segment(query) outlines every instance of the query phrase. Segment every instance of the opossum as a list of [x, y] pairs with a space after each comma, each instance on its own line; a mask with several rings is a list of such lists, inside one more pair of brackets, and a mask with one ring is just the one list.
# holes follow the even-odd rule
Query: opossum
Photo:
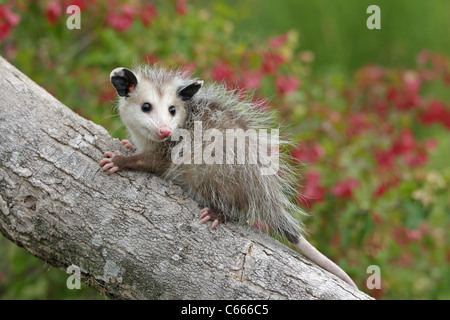
[[[123, 144], [136, 154], [126, 156], [117, 151], [105, 153], [100, 165], [104, 171], [110, 174], [126, 168], [152, 171], [166, 179], [174, 181], [186, 190], [204, 209], [200, 211], [201, 224], [212, 220], [211, 230], [216, 228], [219, 223], [230, 220], [245, 224], [258, 226], [260, 230], [273, 232], [285, 237], [304, 255], [321, 267], [337, 276], [355, 288], [355, 284], [345, 272], [311, 245], [304, 237], [305, 229], [300, 219], [305, 213], [294, 201], [297, 190], [298, 175], [283, 152], [278, 152], [287, 142], [275, 135], [275, 139], [260, 134], [279, 129], [275, 116], [250, 99], [243, 97], [242, 92], [227, 89], [223, 84], [212, 83], [208, 84], [181, 71], [155, 66], [141, 65], [133, 71], [122, 67], [114, 69], [110, 75], [110, 80], [118, 95], [118, 110], [121, 118], [128, 130], [131, 142], [123, 139]], [[229, 143], [228, 137], [239, 140], [240, 144]], [[246, 158], [242, 158], [239, 149], [243, 145]], [[226, 136], [227, 142], [221, 141]]]

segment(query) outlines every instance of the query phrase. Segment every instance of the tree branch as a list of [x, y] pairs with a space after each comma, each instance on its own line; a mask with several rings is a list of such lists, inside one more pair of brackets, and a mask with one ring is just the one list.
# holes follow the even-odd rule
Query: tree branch
[[84, 281], [113, 298], [156, 299], [366, 299], [371, 297], [351, 288], [345, 283], [310, 262], [289, 248], [267, 236], [231, 223], [223, 224], [214, 233], [198, 221], [199, 206], [178, 187], [148, 173], [126, 171], [110, 176], [102, 172], [98, 164], [104, 151], [119, 149], [126, 151], [119, 141], [111, 138], [105, 129], [77, 115], [0, 57], [0, 133], [3, 140], [0, 146], [0, 231], [9, 239], [50, 264], [63, 269], [73, 264], [80, 267]]

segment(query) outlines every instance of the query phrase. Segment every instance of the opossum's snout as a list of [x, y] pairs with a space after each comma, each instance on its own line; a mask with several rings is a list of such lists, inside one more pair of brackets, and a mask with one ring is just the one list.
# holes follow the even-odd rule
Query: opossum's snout
[[169, 127], [165, 126], [163, 126], [157, 129], [157, 134], [160, 139], [163, 140], [167, 139], [171, 135], [172, 131]]

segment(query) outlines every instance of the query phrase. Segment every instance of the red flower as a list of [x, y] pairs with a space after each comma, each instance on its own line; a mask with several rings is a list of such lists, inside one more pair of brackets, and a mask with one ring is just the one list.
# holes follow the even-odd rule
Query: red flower
[[428, 104], [426, 110], [422, 112], [419, 116], [420, 121], [425, 125], [429, 125], [440, 122], [441, 120], [445, 118], [446, 112], [444, 108], [444, 106], [441, 101], [434, 100]]
[[324, 200], [325, 188], [319, 184], [321, 177], [319, 173], [315, 172], [308, 172], [305, 176], [305, 185], [302, 190], [301, 194], [299, 193], [296, 198], [298, 205], [305, 204], [309, 207], [316, 202], [320, 202]]
[[370, 65], [365, 67], [358, 71], [356, 76], [357, 78], [358, 83], [363, 87], [367, 87], [375, 84], [379, 84], [382, 80], [385, 74], [385, 73], [384, 69], [378, 66], [377, 66]]
[[314, 145], [310, 146], [305, 146], [301, 145], [297, 146], [298, 147], [291, 151], [291, 155], [294, 159], [295, 160], [301, 163], [313, 163], [315, 162], [321, 157], [325, 154], [325, 152], [323, 148], [320, 144], [316, 143]]
[[160, 59], [156, 55], [150, 54], [146, 54], [148, 55], [143, 55], [142, 58], [145, 62], [146, 63], [150, 65], [156, 64]]
[[375, 198], [379, 198], [380, 197], [389, 189], [389, 185], [388, 184], [383, 182], [378, 187], [373, 193], [373, 197]]
[[300, 84], [300, 80], [298, 78], [290, 76], [284, 76], [280, 77], [277, 77], [276, 82], [276, 88], [279, 95], [284, 95], [289, 94], [295, 92]]
[[441, 122], [442, 122], [442, 123], [446, 128], [450, 130], [450, 111], [447, 111], [444, 115], [444, 116]]
[[61, 16], [62, 12], [62, 6], [60, 2], [56, 1], [49, 1], [47, 5], [45, 14], [47, 19], [50, 23], [50, 24], [54, 24], [56, 23], [58, 18]]
[[403, 156], [403, 162], [407, 165], [411, 167], [418, 167], [423, 165], [427, 163], [428, 159], [428, 155], [423, 152], [419, 151], [415, 151], [417, 152], [411, 152], [404, 155]]
[[187, 63], [181, 66], [182, 71], [187, 74], [192, 75], [197, 68], [197, 66], [195, 62], [189, 62], [191, 63]]
[[394, 165], [393, 160], [394, 162], [395, 156], [391, 150], [381, 150], [379, 149], [374, 151], [374, 156], [378, 166], [385, 169], [392, 169]]
[[181, 16], [186, 15], [188, 9], [187, 6], [187, 1], [185, 0], [176, 0], [176, 13]]
[[132, 6], [128, 5], [123, 5], [120, 9], [121, 13], [115, 12], [109, 12], [106, 17], [106, 21], [108, 25], [115, 29], [116, 31], [121, 32], [128, 30], [132, 25], [135, 14], [135, 10]]
[[341, 198], [351, 198], [353, 195], [353, 190], [360, 186], [360, 184], [356, 179], [352, 178], [347, 178], [343, 180], [338, 182], [333, 186], [331, 191], [333, 195], [334, 195]]
[[71, 5], [75, 5], [79, 7], [80, 9], [80, 11], [82, 11], [86, 9], [88, 2], [93, 2], [91, 3], [95, 4], [95, 0], [65, 0], [64, 3], [64, 7], [66, 8]]
[[411, 229], [404, 227], [400, 227], [402, 226], [397, 227], [392, 231], [392, 235], [393, 237], [400, 246], [403, 246], [408, 244], [411, 242], [416, 242], [421, 240], [423, 236], [427, 234], [428, 230], [428, 228], [426, 224], [422, 223], [417, 229]]
[[399, 137], [395, 140], [391, 148], [391, 151], [393, 155], [407, 154], [408, 153], [412, 151], [416, 148], [416, 142], [414, 138], [413, 134], [410, 129], [406, 129], [404, 130], [403, 130]]
[[220, 62], [216, 63], [212, 71], [212, 79], [216, 81], [223, 81], [232, 82], [234, 79], [234, 75], [230, 67], [227, 63], [223, 62]]
[[388, 89], [386, 98], [391, 102], [392, 102], [397, 109], [405, 111], [410, 110], [419, 104], [421, 100], [419, 95], [419, 91], [421, 87], [421, 82], [420, 78], [417, 74], [413, 73], [406, 73], [403, 77], [403, 87], [397, 88], [392, 87]]
[[432, 138], [424, 140], [423, 144], [425, 149], [427, 152], [431, 152], [437, 147], [438, 143], [439, 142], [435, 139]]
[[381, 215], [377, 212], [373, 212], [372, 215], [372, 217], [375, 223], [379, 225], [380, 224], [382, 223], [382, 219]]
[[101, 89], [98, 97], [98, 101], [101, 103], [110, 103], [114, 100], [116, 96], [116, 92], [115, 89], [110, 86], [106, 86], [102, 91]]
[[420, 65], [425, 65], [429, 60], [430, 56], [430, 52], [427, 50], [423, 50], [423, 51], [419, 53], [416, 59], [416, 62]]
[[107, 24], [117, 31], [120, 32], [125, 31], [131, 27], [133, 23], [133, 19], [127, 16], [122, 14], [112, 13], [108, 13], [107, 17], [106, 18]]
[[285, 33], [281, 35], [273, 38], [269, 39], [269, 45], [273, 48], [275, 49], [280, 47], [284, 45], [287, 41], [288, 37], [288, 33]]
[[447, 86], [450, 85], [450, 70], [444, 70], [443, 75], [444, 82]]
[[410, 92], [405, 90], [401, 90], [393, 88], [391, 88], [390, 90], [389, 88], [387, 95], [387, 99], [392, 102], [397, 109], [405, 111], [410, 110], [414, 107], [419, 104], [420, 100], [420, 97], [414, 92]]
[[349, 126], [346, 131], [347, 135], [351, 137], [354, 136], [360, 135], [366, 130], [370, 128], [371, 126], [368, 120], [367, 119], [366, 114], [360, 113], [356, 113], [358, 114], [353, 114], [349, 116]]
[[0, 5], [0, 40], [1, 40], [5, 39], [8, 35], [11, 29], [15, 26], [20, 22], [20, 16], [12, 12], [8, 6], [1, 4]]
[[260, 71], [253, 72], [251, 71], [246, 71], [248, 72], [244, 72], [242, 78], [241, 83], [244, 88], [250, 90], [259, 88], [261, 84], [262, 74]]
[[386, 182], [382, 182], [378, 187], [373, 193], [372, 195], [374, 198], [378, 198], [380, 197], [386, 192], [393, 187], [397, 186], [399, 182], [398, 178], [395, 178], [391, 180]]
[[373, 102], [373, 106], [375, 110], [375, 111], [380, 117], [384, 119], [387, 116], [388, 108], [387, 102], [384, 100], [376, 100], [374, 101]]
[[263, 54], [263, 58], [262, 71], [265, 73], [275, 73], [278, 69], [280, 65], [284, 62], [284, 58], [279, 54], [268, 52], [264, 52]]
[[157, 17], [157, 13], [156, 8], [153, 3], [149, 2], [144, 4], [140, 11], [140, 17], [143, 24], [147, 27], [149, 27], [151, 24], [152, 20], [153, 20]]

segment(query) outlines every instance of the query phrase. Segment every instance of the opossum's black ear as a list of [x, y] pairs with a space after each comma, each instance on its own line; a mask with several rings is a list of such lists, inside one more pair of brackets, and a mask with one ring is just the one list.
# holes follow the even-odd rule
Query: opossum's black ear
[[136, 77], [133, 72], [128, 69], [120, 67], [113, 70], [110, 75], [110, 79], [111, 83], [115, 88], [119, 96], [125, 97], [129, 97], [129, 92], [132, 92], [136, 87], [138, 82]]
[[183, 101], [185, 101], [189, 100], [199, 91], [203, 84], [203, 81], [199, 80], [200, 81], [195, 81], [187, 85], [179, 87], [177, 92]]

